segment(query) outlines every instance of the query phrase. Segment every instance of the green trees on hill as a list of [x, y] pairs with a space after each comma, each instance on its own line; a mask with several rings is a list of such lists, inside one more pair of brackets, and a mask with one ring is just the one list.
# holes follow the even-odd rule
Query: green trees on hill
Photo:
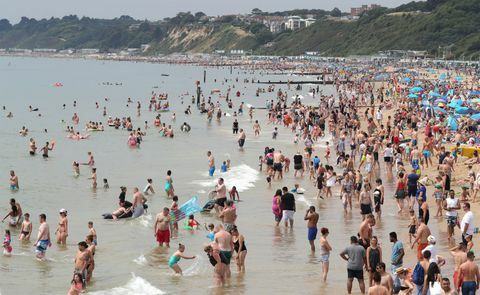
[[109, 20], [84, 17], [80, 18], [74, 15], [56, 18], [38, 20], [24, 17], [14, 26], [7, 19], [0, 20], [0, 48], [53, 48], [57, 49], [78, 48], [97, 48], [105, 51], [136, 47], [149, 43], [152, 49], [151, 53], [169, 53], [178, 51], [211, 52], [216, 49], [238, 49], [251, 50], [259, 54], [290, 55], [302, 54], [306, 51], [318, 51], [322, 54], [336, 56], [356, 54], [371, 54], [381, 50], [399, 49], [426, 50], [435, 55], [447, 47], [458, 57], [473, 58], [480, 59], [480, 0], [428, 0], [404, 4], [394, 9], [380, 8], [365, 12], [357, 21], [347, 21], [325, 18], [326, 15], [339, 16], [343, 14], [337, 9], [331, 11], [302, 9], [282, 12], [266, 12], [254, 8], [251, 13], [256, 16], [282, 16], [297, 15], [303, 17], [314, 16], [318, 21], [309, 27], [293, 31], [287, 31], [273, 35], [265, 25], [234, 15], [226, 15], [212, 20], [202, 12], [182, 12], [173, 17], [156, 22], [136, 20], [128, 16], [123, 16]]

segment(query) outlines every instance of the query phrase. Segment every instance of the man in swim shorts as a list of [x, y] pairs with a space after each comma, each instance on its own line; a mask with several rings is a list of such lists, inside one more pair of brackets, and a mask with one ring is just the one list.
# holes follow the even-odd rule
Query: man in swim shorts
[[10, 173], [10, 188], [12, 191], [19, 190], [18, 177], [15, 173], [14, 170], [11, 170]]
[[132, 200], [133, 206], [133, 216], [131, 217], [135, 218], [139, 217], [144, 214], [144, 198], [143, 194], [141, 194], [137, 186], [133, 190], [133, 202]]
[[315, 212], [315, 208], [314, 206], [310, 206], [310, 207], [306, 212], [304, 219], [305, 220], [307, 220], [308, 240], [310, 244], [312, 253], [313, 252], [315, 252], [315, 247], [314, 243], [318, 232], [317, 226], [319, 218], [319, 214]]
[[232, 257], [233, 246], [233, 242], [231, 234], [229, 232], [225, 231], [224, 227], [220, 224], [221, 225], [217, 225], [214, 240], [218, 245], [220, 249], [220, 253], [221, 253], [225, 256], [226, 260], [225, 264], [227, 265], [226, 268], [226, 272], [227, 278], [231, 276], [230, 267], [230, 261]]
[[214, 207], [217, 213], [218, 213], [223, 210], [223, 207], [225, 207], [225, 203], [227, 199], [226, 194], [226, 187], [224, 183], [224, 179], [223, 178], [219, 178], [217, 184], [215, 188], [216, 194], [215, 199], [215, 203]]
[[240, 129], [239, 137], [238, 139], [239, 147], [242, 148], [243, 148], [245, 142], [246, 136], [246, 135], [243, 129]]
[[233, 206], [233, 202], [232, 200], [228, 200], [225, 202], [225, 206], [226, 205], [218, 217], [222, 218], [224, 227], [227, 232], [231, 231], [235, 225], [235, 221], [237, 217], [236, 210]]
[[170, 242], [172, 227], [170, 212], [169, 208], [165, 207], [163, 210], [163, 212], [159, 213], [156, 217], [154, 228], [154, 235], [160, 247], [164, 244], [168, 247]]
[[208, 158], [209, 172], [209, 176], [212, 177], [215, 171], [215, 161], [213, 156], [211, 152], [212, 151], [208, 151], [207, 154]]
[[473, 252], [467, 252], [467, 261], [462, 264], [459, 269], [459, 277], [463, 277], [463, 283], [456, 286], [457, 290], [461, 288], [461, 294], [466, 295], [474, 295], [480, 284], [480, 273], [479, 268], [474, 261], [475, 256]]
[[35, 241], [34, 246], [36, 246], [36, 255], [37, 259], [43, 260], [45, 257], [45, 255], [47, 248], [51, 246], [50, 237], [49, 225], [46, 222], [46, 215], [44, 214], [40, 214], [39, 219], [40, 217], [40, 224], [39, 228], [36, 243]]

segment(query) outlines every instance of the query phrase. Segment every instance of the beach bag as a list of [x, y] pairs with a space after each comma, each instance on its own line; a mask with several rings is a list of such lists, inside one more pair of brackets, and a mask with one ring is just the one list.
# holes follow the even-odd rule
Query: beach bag
[[422, 285], [423, 287], [424, 282], [424, 278], [425, 274], [424, 273], [424, 269], [420, 263], [418, 261], [412, 273], [412, 282], [417, 285]]

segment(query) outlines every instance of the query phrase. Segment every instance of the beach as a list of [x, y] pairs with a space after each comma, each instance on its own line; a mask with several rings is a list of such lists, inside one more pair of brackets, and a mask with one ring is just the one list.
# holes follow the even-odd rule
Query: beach
[[[37, 232], [39, 214], [45, 212], [52, 234], [58, 221], [58, 211], [62, 208], [68, 209], [69, 231], [67, 246], [53, 244], [47, 251], [46, 261], [40, 262], [35, 259], [33, 243], [18, 242], [19, 228], [12, 229], [13, 257], [0, 257], [0, 294], [65, 294], [70, 286], [77, 243], [84, 240], [88, 232], [87, 221], [93, 221], [98, 237], [94, 276], [87, 288], [89, 294], [258, 294], [268, 291], [278, 293], [326, 294], [345, 293], [346, 263], [338, 255], [349, 243], [350, 236], [355, 235], [362, 220], [357, 203], [351, 212], [344, 213], [337, 185], [331, 198], [317, 200], [317, 190], [308, 176], [293, 178], [293, 166], [282, 180], [274, 179], [270, 188], [267, 183], [265, 169], [259, 172], [258, 161], [266, 146], [273, 147], [292, 159], [296, 152], [304, 149], [303, 143], [294, 144], [292, 130], [268, 122], [267, 102], [274, 99], [278, 89], [287, 90], [290, 104], [294, 95], [303, 95], [305, 105], [318, 106], [318, 96], [309, 95], [309, 88], [317, 86], [306, 84], [301, 90], [287, 89], [287, 85], [276, 85], [275, 91], [256, 94], [258, 87], [268, 88], [251, 80], [277, 81], [281, 78], [252, 68], [209, 67], [182, 65], [64, 59], [0, 57], [0, 80], [4, 81], [0, 101], [7, 109], [1, 112], [0, 144], [4, 181], [0, 191], [4, 197], [0, 212], [4, 215], [9, 212], [8, 199], [15, 198], [32, 217], [33, 227], [32, 241]], [[238, 273], [232, 265], [233, 274], [225, 288], [214, 288], [212, 280], [212, 269], [202, 247], [209, 242], [204, 228], [194, 231], [184, 228], [182, 220], [173, 236], [171, 249], [158, 247], [154, 237], [155, 215], [173, 202], [166, 198], [164, 189], [167, 170], [171, 170], [175, 192], [181, 204], [197, 195], [201, 206], [206, 202], [219, 177], [224, 177], [227, 188], [237, 187], [242, 201], [236, 204], [238, 217], [236, 224], [246, 239], [248, 250], [245, 273]], [[408, 243], [408, 213], [398, 214], [394, 197], [395, 179], [386, 180], [384, 162], [380, 161], [380, 175], [384, 181], [385, 195], [382, 218], [374, 227], [374, 235], [379, 237], [385, 261], [389, 265], [392, 246], [388, 239], [389, 232], [396, 231], [405, 246], [404, 266], [413, 267], [416, 262], [416, 250], [410, 250]], [[329, 237], [332, 249], [328, 282], [321, 282], [321, 265], [319, 253], [310, 254], [303, 214], [311, 204], [315, 206], [320, 217], [318, 226], [330, 228]], [[133, 187], [143, 190], [148, 178], [152, 178], [156, 193], [147, 195], [148, 212], [139, 218], [115, 221], [102, 219], [102, 214], [116, 210], [120, 186], [127, 186], [127, 199], [131, 200]], [[297, 182], [306, 192], [295, 195], [297, 207], [294, 228], [275, 227], [271, 206], [276, 189], [286, 186], [291, 189]], [[192, 115], [183, 113], [196, 93], [196, 81], [200, 81], [203, 95], [222, 105], [222, 120], [209, 122], [192, 103]], [[453, 277], [453, 259], [449, 256], [445, 219], [431, 217], [430, 230], [437, 239], [438, 252], [447, 259], [441, 273], [446, 277]], [[145, 133], [140, 148], [127, 146], [128, 131], [110, 127], [106, 124], [108, 116], [121, 118], [129, 115], [135, 128], [141, 128]], [[174, 275], [168, 265], [168, 260], [179, 243], [185, 244], [188, 253], [197, 257], [193, 260], [182, 260], [183, 277]], [[98, 178], [98, 188], [92, 191], [89, 166], [80, 165], [80, 177], [73, 177], [72, 161], [83, 163], [88, 160], [87, 152], [94, 153]], [[160, 113], [149, 111], [148, 104], [152, 93], [168, 93], [169, 112]], [[56, 143], [48, 158], [28, 155], [28, 140], [33, 137], [40, 147], [47, 141]], [[328, 135], [314, 142], [314, 153], [319, 155], [323, 164], [327, 140], [334, 154], [336, 139]], [[91, 135], [85, 140], [67, 139], [66, 127], [74, 125], [71, 119], [76, 112], [81, 122], [74, 129]], [[172, 125], [175, 134], [173, 138], [162, 137], [152, 122], [159, 113], [166, 125]], [[236, 136], [231, 133], [234, 118], [247, 133], [245, 148], [239, 149]], [[20, 180], [20, 190], [11, 192], [8, 186], [8, 173], [14, 169]], [[250, 121], [247, 108], [242, 115], [233, 115], [242, 101], [255, 107], [254, 119]], [[221, 223], [213, 214], [196, 213], [195, 218], [201, 223]], [[213, 177], [209, 177], [207, 151], [212, 151], [218, 168]], [[97, 132], [84, 130], [88, 121], [102, 122], [106, 130]], [[324, 96], [337, 95], [334, 85], [318, 85]], [[427, 186], [430, 217], [435, 208], [431, 186]], [[434, 159], [433, 167], [422, 172], [422, 176], [435, 177], [438, 160]], [[283, 80], [314, 80], [318, 77], [281, 76]], [[253, 133], [253, 121], [259, 120], [262, 130], [257, 138]], [[229, 109], [224, 101], [228, 88], [235, 107]], [[220, 173], [221, 162], [230, 160], [231, 166], [227, 172]], [[179, 131], [184, 121], [192, 127], [189, 133]], [[17, 133], [23, 125], [30, 130], [26, 137]], [[455, 181], [463, 177], [465, 170], [455, 171]], [[273, 127], [279, 128], [278, 139], [272, 140]], [[479, 217], [480, 210], [476, 202], [471, 209]], [[110, 188], [102, 188], [102, 179], [107, 178]], [[29, 111], [28, 106], [40, 109], [35, 112]], [[13, 112], [13, 118], [5, 118], [8, 112]], [[383, 116], [393, 115], [393, 111], [386, 111]], [[211, 94], [212, 89], [219, 89], [220, 93]], [[141, 103], [139, 116], [136, 102]], [[353, 294], [360, 294], [356, 285]], [[107, 116], [101, 114], [106, 106]], [[202, 81], [206, 70], [206, 84]]]

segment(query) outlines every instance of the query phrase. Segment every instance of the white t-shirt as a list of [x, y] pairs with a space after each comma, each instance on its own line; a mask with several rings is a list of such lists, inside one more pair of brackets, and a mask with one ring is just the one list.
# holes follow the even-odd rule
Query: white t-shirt
[[474, 231], [474, 226], [473, 222], [474, 220], [474, 216], [472, 212], [470, 211], [469, 210], [463, 217], [461, 221], [461, 229], [463, 234], [465, 224], [469, 224], [468, 228], [466, 232], [467, 235], [473, 235]]
[[435, 246], [435, 245], [430, 244], [422, 250], [422, 254], [426, 251], [430, 251], [431, 255], [431, 257], [429, 261], [431, 263], [433, 262], [438, 263], [437, 254], [437, 250]]
[[[447, 199], [446, 197], [446, 202], [447, 208], [455, 208], [458, 206], [458, 202], [459, 202], [458, 198], [453, 198], [448, 197]], [[458, 215], [457, 209], [453, 211], [446, 211], [446, 216], [453, 217], [459, 216]]]

